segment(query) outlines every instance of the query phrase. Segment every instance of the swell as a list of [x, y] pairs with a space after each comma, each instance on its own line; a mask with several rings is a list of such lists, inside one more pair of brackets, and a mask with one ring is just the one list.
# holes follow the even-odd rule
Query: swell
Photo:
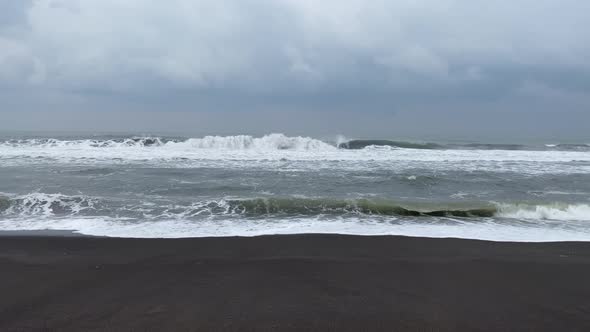
[[586, 151], [590, 150], [590, 144], [575, 144], [569, 143], [567, 144], [547, 144], [545, 145], [547, 148], [566, 151]]
[[459, 144], [449, 145], [449, 148], [465, 149], [482, 150], [533, 150], [540, 149], [539, 147], [535, 147], [518, 144], [499, 144], [477, 143], [470, 143], [468, 144]]
[[356, 150], [374, 146], [382, 146], [399, 148], [416, 149], [442, 149], [444, 146], [434, 143], [417, 143], [400, 141], [382, 140], [351, 140], [339, 144], [338, 147], [342, 149], [349, 149]]
[[477, 143], [466, 143], [462, 144], [456, 143], [434, 143], [430, 142], [422, 143], [416, 142], [373, 139], [369, 140], [351, 140], [337, 144], [338, 148], [343, 149], [358, 150], [373, 147], [387, 147], [405, 149], [443, 150], [492, 150], [515, 151], [590, 151], [590, 144], [555, 144], [535, 145], [513, 144]]

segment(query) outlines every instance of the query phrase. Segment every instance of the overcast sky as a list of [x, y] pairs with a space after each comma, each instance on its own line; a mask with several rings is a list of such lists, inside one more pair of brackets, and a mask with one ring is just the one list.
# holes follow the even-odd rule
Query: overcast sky
[[0, 0], [0, 129], [168, 131], [220, 133], [261, 133], [283, 131], [295, 134], [347, 134], [352, 136], [409, 137], [558, 137], [587, 139], [590, 135], [590, 0], [207, 0]]

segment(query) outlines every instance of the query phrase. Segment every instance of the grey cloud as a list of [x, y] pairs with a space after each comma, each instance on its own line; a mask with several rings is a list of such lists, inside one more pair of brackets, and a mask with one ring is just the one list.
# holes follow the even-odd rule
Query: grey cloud
[[581, 42], [580, 32], [590, 24], [585, 22], [586, 2], [570, 0], [563, 2], [525, 0], [517, 5], [504, 0], [492, 3], [481, 1], [361, 1], [357, 0], [320, 2], [304, 0], [195, 1], [177, 0], [164, 2], [126, 1], [83, 2], [71, 0], [37, 0], [28, 11], [29, 32], [16, 40], [31, 51], [51, 73], [47, 78], [50, 82], [77, 85], [93, 81], [102, 82], [120, 74], [132, 80], [143, 75], [151, 75], [173, 83], [198, 87], [214, 85], [238, 85], [251, 86], [252, 81], [263, 91], [267, 79], [306, 80], [325, 80], [327, 85], [347, 72], [354, 72], [360, 62], [369, 62], [389, 72], [391, 81], [407, 74], [452, 80], [477, 68], [485, 70], [487, 66], [519, 64], [533, 66], [588, 66], [588, 45]]
[[24, 25], [26, 21], [26, 14], [32, 3], [32, 0], [3, 0], [0, 6], [0, 29], [9, 27], [14, 26]]
[[[0, 87], [4, 88], [0, 101], [18, 110], [33, 110], [43, 107], [64, 110], [85, 107], [107, 110], [152, 109], [175, 112], [225, 110], [256, 112], [262, 109], [291, 109], [323, 111], [330, 113], [357, 112], [359, 118], [367, 114], [401, 114], [397, 120], [410, 122], [408, 112], [468, 119], [462, 113], [510, 116], [508, 110], [522, 112], [521, 121], [534, 112], [570, 113], [579, 120], [587, 119], [590, 85], [590, 46], [588, 39], [590, 2], [581, 0], [523, 0], [519, 1], [447, 0], [394, 1], [384, 0], [221, 0], [119, 1], [37, 0], [33, 2], [7, 0], [0, 3]], [[457, 125], [448, 130], [460, 130]], [[32, 100], [18, 100], [25, 96]]]

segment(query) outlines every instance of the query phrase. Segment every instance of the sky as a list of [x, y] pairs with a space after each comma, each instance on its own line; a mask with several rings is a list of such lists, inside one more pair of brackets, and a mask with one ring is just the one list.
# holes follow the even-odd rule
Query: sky
[[499, 139], [510, 137], [521, 139], [590, 139], [590, 1], [582, 0], [275, 0], [0, 0], [0, 130], [38, 130], [215, 133], [221, 134], [282, 132], [303, 135], [345, 135], [354, 137]]

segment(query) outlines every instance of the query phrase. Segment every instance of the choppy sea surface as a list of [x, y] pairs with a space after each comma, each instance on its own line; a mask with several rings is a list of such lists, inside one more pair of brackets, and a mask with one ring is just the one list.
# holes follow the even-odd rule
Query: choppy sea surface
[[590, 144], [547, 142], [535, 145], [472, 143], [409, 142], [385, 140], [321, 139], [270, 134], [263, 136], [150, 137], [144, 136], [0, 136], [0, 230], [70, 230], [89, 235], [128, 237], [158, 237], [251, 236], [266, 234], [323, 233], [449, 237], [503, 241], [590, 241]]

